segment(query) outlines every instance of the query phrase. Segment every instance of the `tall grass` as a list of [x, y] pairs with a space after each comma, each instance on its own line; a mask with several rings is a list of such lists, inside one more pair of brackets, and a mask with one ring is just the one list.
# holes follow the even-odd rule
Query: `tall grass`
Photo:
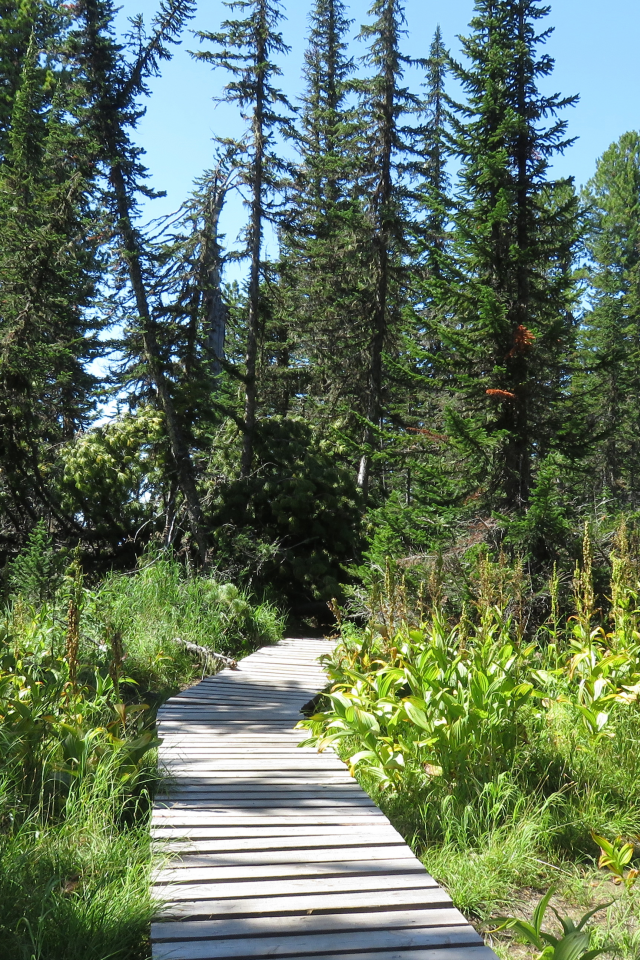
[[153, 911], [149, 885], [152, 862], [147, 823], [149, 804], [143, 795], [132, 808], [128, 791], [123, 791], [118, 772], [108, 760], [101, 762], [94, 777], [76, 784], [55, 819], [42, 805], [27, 811], [13, 792], [11, 783], [4, 783], [0, 840], [0, 956], [18, 960], [101, 960], [108, 958], [141, 958], [147, 956], [148, 927]]
[[273, 603], [256, 601], [231, 583], [220, 583], [214, 578], [187, 575], [181, 565], [172, 558], [143, 558], [140, 570], [133, 575], [115, 574], [105, 580], [91, 598], [86, 618], [89, 635], [108, 652], [117, 636], [123, 639], [125, 658], [123, 670], [146, 690], [168, 691], [197, 678], [201, 668], [180, 644], [174, 642], [176, 637], [221, 653], [237, 657], [245, 655], [259, 646], [275, 642], [282, 637], [285, 619]]
[[256, 602], [229, 583], [189, 575], [172, 557], [147, 555], [133, 575], [113, 574], [96, 586], [86, 586], [77, 556], [63, 571], [40, 528], [11, 577], [12, 593], [0, 617], [0, 750], [4, 759], [0, 777], [0, 956], [16, 960], [140, 960], [149, 956], [149, 922], [154, 910], [149, 891], [152, 856], [147, 823], [156, 779], [155, 710], [166, 697], [199, 677], [202, 667], [175, 638], [238, 657], [260, 645], [277, 641], [283, 633], [283, 617], [272, 604]]

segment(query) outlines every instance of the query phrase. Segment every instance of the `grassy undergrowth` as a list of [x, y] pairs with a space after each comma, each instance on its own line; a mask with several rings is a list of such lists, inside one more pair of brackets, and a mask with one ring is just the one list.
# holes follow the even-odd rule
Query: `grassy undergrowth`
[[6, 822], [16, 808], [4, 803], [4, 827], [0, 840], [0, 955], [15, 960], [58, 960], [105, 960], [112, 957], [141, 959], [148, 956], [148, 935], [153, 906], [149, 892], [151, 858], [147, 817], [148, 805], [142, 797], [141, 809], [130, 811], [129, 821], [123, 821], [121, 807], [131, 799], [122, 790], [117, 777], [109, 776], [105, 764], [101, 765], [97, 778], [73, 791], [55, 819], [40, 809], [32, 810], [17, 823]]
[[282, 637], [283, 619], [273, 605], [257, 603], [232, 586], [204, 577], [189, 577], [172, 558], [146, 557], [133, 575], [113, 575], [94, 588], [86, 587], [77, 558], [57, 574], [56, 559], [38, 530], [28, 550], [11, 571], [11, 594], [0, 617], [0, 749], [3, 760], [0, 775], [0, 956], [20, 960], [141, 960], [149, 956], [148, 931], [154, 907], [148, 890], [152, 862], [148, 821], [156, 774], [155, 712], [166, 697], [199, 677], [203, 668], [175, 641], [176, 637], [237, 657]]
[[[584, 563], [574, 578], [574, 612], [563, 622], [554, 607], [551, 618], [533, 632], [519, 615], [518, 602], [493, 588], [501, 574], [486, 556], [480, 560], [480, 578], [485, 583], [473, 603], [456, 616], [439, 604], [412, 606], [390, 572], [371, 598], [369, 624], [364, 630], [343, 622], [341, 640], [328, 664], [331, 686], [325, 709], [302, 723], [312, 732], [308, 743], [334, 745], [438, 881], [447, 887], [456, 905], [478, 924], [502, 956], [540, 957], [541, 950], [524, 946], [510, 931], [495, 932], [496, 916], [508, 913], [530, 918], [540, 895], [553, 886], [552, 906], [562, 915], [579, 919], [591, 906], [614, 901], [592, 919], [591, 949], [606, 947], [606, 956], [626, 960], [640, 957], [640, 880], [635, 883], [635, 868], [640, 867], [640, 614], [635, 573], [623, 552], [613, 556], [612, 605], [605, 615], [595, 607], [587, 538]], [[599, 836], [612, 845], [609, 869], [597, 865], [603, 853]], [[556, 922], [552, 914], [546, 928], [553, 933]]]

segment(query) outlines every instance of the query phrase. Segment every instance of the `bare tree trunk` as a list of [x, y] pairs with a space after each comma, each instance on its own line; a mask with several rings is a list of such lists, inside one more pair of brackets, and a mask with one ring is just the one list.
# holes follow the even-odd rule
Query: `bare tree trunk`
[[228, 180], [218, 181], [217, 175], [205, 204], [205, 236], [202, 269], [202, 285], [204, 313], [204, 340], [205, 352], [209, 359], [209, 369], [213, 382], [214, 390], [217, 385], [217, 378], [222, 371], [228, 310], [222, 297], [221, 284], [221, 248], [218, 240], [219, 222], [228, 187]]
[[189, 449], [180, 424], [163, 367], [156, 332], [156, 324], [151, 314], [140, 261], [140, 241], [131, 219], [129, 199], [122, 171], [116, 159], [111, 168], [111, 178], [117, 205], [118, 227], [124, 246], [125, 258], [140, 321], [144, 350], [151, 377], [156, 386], [158, 397], [165, 419], [172, 455], [176, 466], [177, 480], [184, 497], [192, 533], [197, 544], [201, 562], [206, 558], [206, 542], [201, 508], [196, 486], [195, 473]]

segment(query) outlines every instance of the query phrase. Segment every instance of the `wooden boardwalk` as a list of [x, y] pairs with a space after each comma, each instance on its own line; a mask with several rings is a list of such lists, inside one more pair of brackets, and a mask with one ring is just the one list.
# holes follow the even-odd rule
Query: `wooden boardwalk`
[[303, 736], [294, 730], [302, 708], [327, 682], [316, 658], [331, 649], [328, 641], [290, 638], [241, 660], [238, 671], [226, 669], [169, 700], [160, 713], [160, 762], [171, 771], [173, 781], [154, 805], [152, 828], [154, 840], [175, 854], [157, 874], [153, 893], [165, 904], [151, 931], [154, 960], [260, 960], [272, 957], [323, 960], [493, 960], [495, 956], [426, 871], [388, 821], [334, 754], [296, 747]]

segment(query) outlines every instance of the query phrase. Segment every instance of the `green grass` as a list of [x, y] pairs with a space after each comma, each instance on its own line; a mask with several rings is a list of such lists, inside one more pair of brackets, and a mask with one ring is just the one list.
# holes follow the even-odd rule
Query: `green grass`
[[153, 788], [158, 779], [153, 733], [155, 708], [169, 695], [199, 678], [203, 666], [175, 642], [176, 637], [238, 658], [283, 636], [284, 618], [272, 604], [259, 602], [230, 585], [208, 577], [189, 576], [173, 558], [145, 557], [138, 572], [112, 575], [92, 590], [84, 585], [76, 562], [53, 596], [34, 581], [31, 594], [12, 596], [0, 621], [0, 747], [4, 762], [0, 779], [0, 957], [10, 960], [146, 960], [150, 956], [149, 924], [155, 908], [149, 892], [153, 858], [148, 826]]
[[256, 600], [229, 583], [221, 583], [210, 577], [188, 577], [176, 561], [160, 557], [142, 564], [141, 570], [133, 575], [117, 574], [106, 579], [92, 596], [86, 612], [87, 633], [95, 645], [101, 642], [109, 648], [109, 627], [122, 633], [126, 657], [123, 668], [145, 691], [168, 692], [199, 678], [202, 667], [173, 640], [177, 637], [221, 653], [240, 658], [262, 645], [277, 642], [282, 636], [285, 622], [282, 613], [271, 603]]
[[[149, 799], [140, 797], [136, 810], [105, 762], [92, 782], [82, 783], [69, 796], [61, 814], [53, 820], [41, 809], [27, 810], [11, 803], [11, 784], [5, 786], [2, 812], [4, 829], [0, 835], [0, 955], [15, 960], [142, 960], [147, 957], [149, 924], [154, 908], [148, 889], [152, 862], [148, 824]], [[128, 807], [128, 817], [123, 818], [123, 807]], [[17, 815], [21, 822], [7, 822]]]
[[[409, 781], [400, 789], [381, 789], [365, 771], [358, 771], [357, 777], [413, 848], [433, 877], [447, 889], [454, 902], [489, 940], [499, 957], [529, 960], [539, 953], [517, 942], [507, 933], [494, 934], [496, 915], [515, 914], [529, 920], [539, 897], [552, 885], [557, 890], [552, 902], [560, 914], [577, 918], [600, 902], [615, 901], [611, 907], [594, 918], [592, 946], [610, 946], [605, 956], [617, 960], [636, 960], [640, 955], [640, 882], [630, 889], [614, 885], [612, 876], [596, 866], [598, 850], [589, 833], [599, 824], [609, 834], [640, 838], [640, 782], [637, 775], [636, 733], [640, 728], [640, 714], [620, 724], [620, 730], [597, 751], [578, 750], [574, 768], [564, 767], [564, 784], [533, 781], [532, 774], [548, 757], [548, 744], [532, 743], [515, 768], [474, 789], [458, 784], [441, 784], [437, 778]], [[340, 748], [346, 757], [354, 745], [346, 741]]]

